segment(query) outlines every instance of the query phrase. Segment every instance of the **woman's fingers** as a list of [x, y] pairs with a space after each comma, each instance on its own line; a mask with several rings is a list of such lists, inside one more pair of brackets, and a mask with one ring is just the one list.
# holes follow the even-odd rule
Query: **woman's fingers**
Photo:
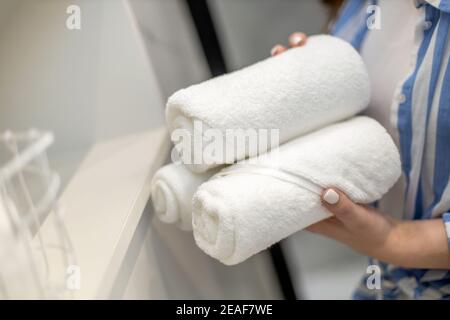
[[[299, 32], [293, 32], [289, 37], [289, 46], [293, 48], [295, 47], [299, 47], [305, 45], [307, 41], [307, 37], [305, 33]], [[288, 48], [282, 45], [278, 44], [272, 48], [271, 52], [271, 56], [275, 56], [284, 52], [289, 49]]]
[[330, 218], [323, 220], [312, 225], [306, 228], [307, 231], [325, 236], [338, 240], [343, 241], [347, 238], [347, 232], [345, 226], [335, 217], [330, 217]]
[[289, 45], [292, 47], [297, 47], [305, 45], [307, 41], [307, 37], [305, 33], [299, 32], [293, 32], [289, 37]]
[[337, 219], [341, 221], [347, 228], [351, 229], [360, 228], [366, 226], [370, 223], [370, 218], [371, 218], [369, 210], [362, 206], [356, 204], [348, 198], [345, 194], [338, 190], [329, 188], [331, 189], [326, 189], [322, 195], [322, 200], [323, 204], [329, 211], [335, 215]]
[[274, 46], [271, 50], [271, 56], [275, 56], [282, 53], [283, 51], [284, 53], [287, 49], [287, 48], [281, 45], [278, 44]]

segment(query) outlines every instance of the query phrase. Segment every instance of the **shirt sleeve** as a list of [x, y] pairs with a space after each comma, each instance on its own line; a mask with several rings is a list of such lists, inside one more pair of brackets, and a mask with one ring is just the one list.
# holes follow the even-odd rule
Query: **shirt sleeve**
[[447, 237], [448, 244], [450, 250], [450, 213], [445, 213], [442, 218], [443, 218], [445, 228]]

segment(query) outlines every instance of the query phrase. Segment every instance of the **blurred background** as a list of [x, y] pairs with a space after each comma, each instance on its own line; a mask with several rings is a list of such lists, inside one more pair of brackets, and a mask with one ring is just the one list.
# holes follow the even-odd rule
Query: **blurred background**
[[[62, 177], [57, 200], [63, 205], [62, 215], [81, 276], [81, 284], [69, 293], [73, 298], [180, 298], [264, 298], [347, 299], [365, 270], [366, 259], [332, 241], [304, 232], [298, 232], [270, 251], [261, 253], [238, 266], [226, 267], [206, 256], [195, 245], [191, 235], [180, 231], [172, 226], [163, 225], [154, 219], [149, 201], [149, 181], [154, 172], [168, 160], [170, 145], [164, 126], [164, 108], [167, 97], [176, 90], [220, 74], [237, 69], [268, 57], [271, 47], [277, 43], [286, 43], [289, 34], [296, 31], [314, 34], [325, 32], [329, 13], [321, 1], [313, 0], [0, 0], [0, 132], [28, 132], [32, 128], [54, 133], [55, 142], [47, 151], [51, 167]], [[55, 239], [45, 215], [39, 222], [38, 231], [45, 237]], [[0, 279], [4, 292], [22, 279], [20, 275], [10, 277], [3, 275]], [[0, 165], [5, 167], [18, 155], [5, 152]], [[38, 275], [37, 280], [44, 288], [39, 294], [46, 295], [45, 282]], [[29, 270], [40, 269], [39, 265], [30, 264]], [[35, 229], [30, 237], [38, 235]]]

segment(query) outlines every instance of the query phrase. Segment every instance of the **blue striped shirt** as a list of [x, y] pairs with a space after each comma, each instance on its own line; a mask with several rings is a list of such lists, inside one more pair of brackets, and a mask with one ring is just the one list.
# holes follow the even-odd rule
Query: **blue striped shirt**
[[[392, 105], [397, 116], [396, 128], [398, 132], [399, 142], [405, 185], [403, 204], [405, 219], [421, 219], [442, 218], [447, 232], [448, 242], [450, 247], [450, 81], [450, 42], [449, 38], [450, 20], [450, 0], [415, 0], [417, 10], [423, 10], [423, 23], [418, 25], [415, 34], [418, 50], [414, 68], [401, 87], [401, 99]], [[374, 298], [396, 299], [401, 298], [429, 298], [450, 299], [450, 270], [405, 269], [379, 262], [382, 273], [382, 290], [375, 291], [367, 289], [364, 278], [362, 284], [355, 294], [355, 298], [365, 299]], [[368, 33], [367, 20], [372, 13], [368, 7], [384, 0], [347, 0], [332, 30], [333, 34], [350, 42], [356, 49], [360, 50]]]

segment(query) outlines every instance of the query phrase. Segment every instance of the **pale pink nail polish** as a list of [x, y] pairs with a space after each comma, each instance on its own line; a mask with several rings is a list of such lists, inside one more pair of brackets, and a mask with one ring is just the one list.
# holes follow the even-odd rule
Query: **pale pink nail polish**
[[323, 196], [323, 200], [329, 204], [333, 205], [338, 203], [339, 201], [339, 195], [337, 192], [332, 189], [328, 189], [324, 194]]
[[291, 37], [291, 42], [295, 45], [300, 45], [303, 40], [303, 38], [299, 36], [295, 36]]
[[272, 48], [270, 54], [271, 52], [271, 56], [274, 56], [276, 53], [278, 49], [278, 47], [276, 46]]

